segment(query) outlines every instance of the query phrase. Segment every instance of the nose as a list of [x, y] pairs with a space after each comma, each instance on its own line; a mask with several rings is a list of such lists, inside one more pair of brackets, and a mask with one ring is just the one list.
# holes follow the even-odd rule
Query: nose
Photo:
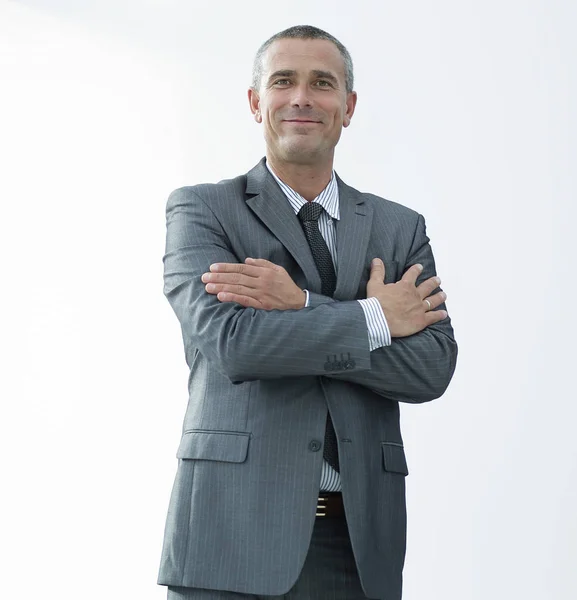
[[293, 94], [291, 100], [291, 106], [300, 108], [307, 107], [311, 107], [312, 105], [310, 97], [310, 90], [307, 84], [302, 84], [293, 88]]

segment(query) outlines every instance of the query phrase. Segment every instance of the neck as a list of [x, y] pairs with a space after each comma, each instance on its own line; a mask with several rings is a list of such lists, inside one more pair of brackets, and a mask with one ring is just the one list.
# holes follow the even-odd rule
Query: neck
[[333, 162], [332, 157], [326, 164], [318, 165], [319, 164], [311, 165], [284, 162], [267, 153], [266, 157], [267, 163], [281, 181], [289, 186], [308, 201], [312, 201], [323, 191], [330, 181], [332, 176]]

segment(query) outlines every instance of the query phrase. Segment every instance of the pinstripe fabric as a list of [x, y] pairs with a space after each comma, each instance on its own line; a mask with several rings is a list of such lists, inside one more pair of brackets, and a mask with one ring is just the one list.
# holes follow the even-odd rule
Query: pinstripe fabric
[[[334, 231], [333, 219], [340, 220], [338, 189], [336, 175], [333, 169], [331, 178], [328, 184], [317, 197], [312, 201], [319, 203], [325, 210], [318, 219], [319, 229], [326, 242], [333, 259], [335, 270], [338, 274], [338, 266], [336, 242]], [[291, 207], [296, 215], [299, 211], [308, 201], [281, 180], [274, 172], [266, 160], [265, 165], [276, 181], [287, 198]]]
[[366, 600], [367, 596], [363, 592], [359, 579], [345, 519], [332, 519], [316, 520], [313, 532], [310, 547], [302, 570], [294, 586], [285, 595], [267, 595], [241, 594], [233, 592], [179, 587], [169, 587], [166, 600]]
[[[164, 585], [222, 590], [259, 595], [284, 595], [293, 587], [303, 569], [313, 530], [323, 462], [321, 448], [329, 407], [338, 440], [342, 492], [351, 543], [363, 591], [370, 598], [400, 600], [406, 538], [405, 478], [408, 472], [399, 423], [399, 402], [423, 403], [443, 395], [455, 369], [457, 350], [449, 317], [408, 338], [394, 338], [391, 345], [370, 351], [365, 314], [358, 300], [364, 298], [372, 257], [379, 256], [386, 266], [385, 284], [397, 281], [409, 265], [419, 262], [424, 267], [417, 284], [437, 273], [423, 217], [410, 209], [349, 187], [337, 176], [340, 218], [334, 225], [339, 257], [336, 288], [333, 297], [322, 296], [320, 279], [300, 222], [262, 159], [248, 174], [214, 184], [203, 184], [176, 189], [168, 198], [166, 248], [164, 256], [164, 292], [179, 321], [189, 370], [188, 400], [177, 457], [178, 465], [168, 509], [158, 582]], [[247, 256], [262, 257], [282, 266], [299, 287], [308, 289], [310, 306], [299, 310], [256, 310], [222, 302], [206, 292], [200, 276], [215, 262], [243, 262]]]
[[[335, 229], [333, 220], [340, 220], [338, 188], [334, 169], [329, 183], [313, 201], [319, 203], [324, 209], [318, 220], [319, 229], [329, 249], [336, 273], [338, 271], [338, 261], [336, 243]], [[370, 347], [371, 351], [377, 348], [390, 345], [391, 341], [390, 333], [387, 322], [377, 298], [370, 298], [357, 301], [362, 305], [367, 325]], [[266, 160], [266, 167], [273, 176], [288, 200], [296, 215], [308, 201], [280, 179]], [[319, 490], [333, 492], [342, 490], [339, 473], [329, 465], [324, 459]], [[308, 290], [305, 290], [307, 295], [305, 307], [309, 305], [309, 299]]]
[[[334, 169], [329, 183], [313, 202], [319, 203], [325, 210], [318, 219], [319, 229], [329, 249], [333, 262], [335, 270], [338, 274], [338, 261], [334, 221], [338, 221], [340, 217], [338, 187]], [[371, 351], [391, 344], [391, 337], [386, 318], [377, 299], [372, 298], [358, 300], [365, 314]], [[287, 198], [296, 215], [307, 201], [299, 194], [278, 177], [266, 161], [267, 168], [277, 182]], [[307, 306], [308, 304], [308, 290], [307, 292]]]

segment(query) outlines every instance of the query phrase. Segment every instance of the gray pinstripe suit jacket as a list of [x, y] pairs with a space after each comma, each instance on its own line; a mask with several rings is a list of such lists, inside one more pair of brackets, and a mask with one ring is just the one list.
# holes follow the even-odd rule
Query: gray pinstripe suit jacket
[[[392, 345], [370, 352], [364, 313], [356, 299], [365, 297], [371, 259], [378, 256], [386, 263], [386, 283], [397, 281], [409, 266], [418, 262], [425, 266], [418, 283], [436, 274], [423, 216], [405, 207], [349, 187], [338, 177], [341, 217], [337, 224], [338, 281], [333, 299], [320, 295], [321, 281], [298, 219], [262, 159], [248, 174], [216, 183], [177, 188], [168, 198], [164, 291], [180, 322], [190, 376], [188, 402], [178, 454], [178, 468], [169, 504], [158, 584], [218, 589], [265, 595], [282, 595], [296, 582], [306, 556], [314, 524], [322, 461], [322, 446], [327, 410], [331, 413], [338, 439], [343, 497], [355, 558], [363, 588], [369, 598], [400, 600], [406, 536], [405, 477], [408, 473], [399, 423], [399, 402], [422, 403], [443, 395], [456, 365], [457, 348], [449, 318], [407, 338], [395, 338]], [[215, 262], [243, 262], [247, 256], [267, 259], [284, 267], [299, 286], [310, 290], [310, 307], [297, 310], [256, 310], [220, 301], [206, 292], [200, 276]]]

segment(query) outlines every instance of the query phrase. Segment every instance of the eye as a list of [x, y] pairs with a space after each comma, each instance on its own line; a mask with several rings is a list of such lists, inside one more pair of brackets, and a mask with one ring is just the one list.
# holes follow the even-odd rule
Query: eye
[[275, 85], [280, 83], [281, 84], [289, 83], [291, 82], [287, 79], [282, 79], [274, 82]]
[[[322, 84], [327, 84], [329, 86], [333, 85], [328, 81], [326, 80], [320, 80], [318, 81], [317, 82], [317, 83]], [[325, 86], [320, 86], [323, 87]]]

